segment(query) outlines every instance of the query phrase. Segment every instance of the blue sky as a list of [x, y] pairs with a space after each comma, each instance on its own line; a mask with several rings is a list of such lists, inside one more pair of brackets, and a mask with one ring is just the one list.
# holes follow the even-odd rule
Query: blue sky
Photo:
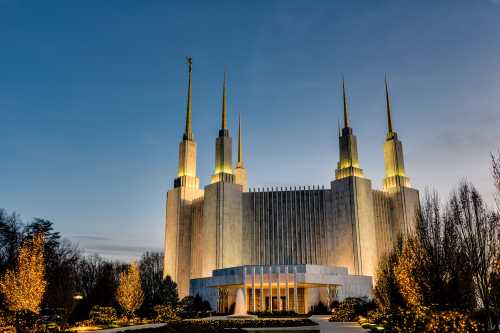
[[489, 152], [500, 148], [500, 0], [430, 1], [128, 1], [22, 1], [0, 0], [0, 207], [20, 213], [23, 218], [42, 217], [54, 220], [57, 229], [88, 251], [126, 260], [148, 249], [161, 249], [163, 241], [164, 200], [176, 174], [179, 141], [183, 130], [187, 81], [185, 55], [193, 56], [193, 127], [198, 146], [198, 171], [203, 185], [207, 183], [214, 166], [214, 142], [219, 124], [223, 70], [227, 68], [229, 80], [229, 120], [235, 137], [237, 111], [242, 114], [246, 163], [251, 187], [298, 185], [328, 185], [333, 178], [338, 155], [336, 136], [337, 117], [341, 114], [340, 77], [345, 75], [351, 111], [351, 123], [358, 138], [360, 163], [375, 188], [380, 188], [383, 175], [384, 105], [384, 73], [388, 75], [393, 104], [394, 124], [404, 145], [407, 171], [415, 188], [434, 188], [444, 197], [464, 176], [477, 185], [491, 204], [493, 188], [489, 169]]

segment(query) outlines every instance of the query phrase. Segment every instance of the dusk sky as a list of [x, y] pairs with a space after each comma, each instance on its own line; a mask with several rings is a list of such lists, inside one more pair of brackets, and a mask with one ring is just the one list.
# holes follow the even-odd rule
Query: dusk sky
[[330, 185], [338, 158], [337, 119], [341, 114], [341, 76], [345, 77], [353, 129], [358, 138], [360, 165], [374, 188], [381, 188], [383, 173], [383, 144], [386, 132], [384, 76], [387, 72], [393, 107], [394, 126], [403, 144], [407, 175], [423, 195], [426, 188], [437, 190], [443, 199], [465, 177], [476, 185], [489, 202], [494, 204], [489, 154], [500, 149], [500, 0], [426, 1], [139, 1], [0, 1], [0, 208], [19, 213], [26, 222], [36, 216], [53, 220], [56, 229], [87, 252], [127, 261], [147, 250], [162, 250], [166, 191], [172, 187], [178, 164], [178, 145], [183, 133], [187, 82], [186, 56], [193, 56], [193, 128], [198, 147], [198, 175], [205, 186], [214, 170], [214, 144], [220, 121], [223, 70], [227, 69], [229, 82], [229, 119], [231, 135], [236, 143], [237, 113], [241, 113], [244, 136], [244, 152], [250, 187]]

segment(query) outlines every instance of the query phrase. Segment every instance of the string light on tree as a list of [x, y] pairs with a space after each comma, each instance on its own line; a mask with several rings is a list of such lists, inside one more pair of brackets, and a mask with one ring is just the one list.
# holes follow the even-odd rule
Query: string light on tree
[[32, 241], [24, 243], [19, 252], [16, 268], [12, 270], [7, 270], [0, 282], [0, 292], [4, 295], [7, 308], [12, 311], [28, 310], [33, 312], [38, 313], [40, 304], [46, 289], [47, 284], [45, 278], [44, 238], [42, 234], [36, 234]]
[[141, 280], [139, 268], [137, 262], [133, 262], [128, 268], [125, 272], [120, 273], [119, 284], [117, 291], [117, 300], [121, 307], [126, 311], [132, 315], [142, 304], [144, 297], [144, 295], [141, 284]]

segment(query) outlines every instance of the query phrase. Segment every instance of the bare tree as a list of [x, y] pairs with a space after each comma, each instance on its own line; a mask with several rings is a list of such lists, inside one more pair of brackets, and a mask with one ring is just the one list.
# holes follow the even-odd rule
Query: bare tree
[[482, 304], [487, 311], [489, 324], [491, 324], [490, 311], [493, 299], [491, 289], [493, 283], [492, 278], [499, 250], [499, 218], [498, 213], [488, 210], [477, 190], [469, 183], [463, 182], [455, 193], [451, 196], [450, 203], [450, 215], [458, 227], [458, 235], [464, 249], [463, 253], [471, 270], [476, 290]]
[[84, 298], [88, 298], [91, 294], [95, 287], [102, 269], [103, 261], [101, 257], [95, 255], [81, 258], [78, 263], [76, 268], [77, 272], [77, 291], [81, 293]]
[[[495, 305], [497, 313], [500, 313], [500, 250], [497, 254], [495, 269], [492, 275], [493, 284], [492, 287], [492, 291], [493, 301]], [[491, 154], [492, 164], [492, 173], [494, 184], [497, 190], [496, 197], [497, 211], [500, 216], [500, 150], [495, 157], [493, 153]], [[497, 242], [500, 243], [500, 240]]]
[[421, 246], [428, 261], [422, 261], [418, 271], [422, 281], [426, 281], [429, 287], [425, 300], [427, 304], [434, 304], [444, 307], [461, 308], [467, 310], [475, 308], [474, 286], [472, 282], [472, 274], [465, 261], [463, 246], [459, 240], [457, 225], [446, 209], [443, 211], [437, 192], [427, 192], [423, 198], [417, 221], [417, 245]]
[[495, 156], [492, 152], [491, 156], [492, 162], [492, 172], [494, 183], [496, 187], [497, 191], [497, 195], [496, 200], [498, 210], [500, 211], [500, 152]]
[[11, 268], [15, 266], [19, 248], [23, 240], [22, 227], [22, 223], [18, 215], [13, 212], [10, 216], [4, 209], [0, 209], [0, 275], [8, 268]]

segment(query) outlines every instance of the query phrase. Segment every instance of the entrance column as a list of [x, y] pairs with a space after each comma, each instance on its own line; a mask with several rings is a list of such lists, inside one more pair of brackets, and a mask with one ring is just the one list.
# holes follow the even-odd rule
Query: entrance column
[[255, 312], [256, 312], [256, 307], [255, 300], [256, 302], [255, 291], [255, 269], [256, 269], [254, 265], [252, 268], [252, 311]]
[[298, 298], [297, 281], [297, 268], [298, 267], [294, 266], [294, 302], [294, 310], [297, 314], [298, 312]]
[[277, 311], [281, 311], [282, 310], [281, 301], [280, 282], [280, 274], [281, 266], [278, 265], [277, 268], [278, 268], [277, 279]]
[[265, 311], [265, 307], [264, 290], [264, 281], [263, 283], [264, 277], [264, 268], [262, 265], [260, 268], [260, 311]]
[[217, 310], [220, 314], [222, 312], [221, 309], [222, 308], [221, 303], [221, 291], [219, 287], [217, 287]]
[[247, 271], [246, 267], [243, 267], [243, 276], [242, 280], [243, 284], [243, 292], [245, 305], [245, 309], [248, 309], [247, 293], [246, 282], [246, 275]]
[[288, 270], [288, 266], [285, 266], [285, 303], [285, 310], [288, 311], [289, 311], [289, 281]]
[[269, 266], [268, 278], [269, 294], [269, 306], [270, 312], [273, 312], [272, 299], [272, 266]]

